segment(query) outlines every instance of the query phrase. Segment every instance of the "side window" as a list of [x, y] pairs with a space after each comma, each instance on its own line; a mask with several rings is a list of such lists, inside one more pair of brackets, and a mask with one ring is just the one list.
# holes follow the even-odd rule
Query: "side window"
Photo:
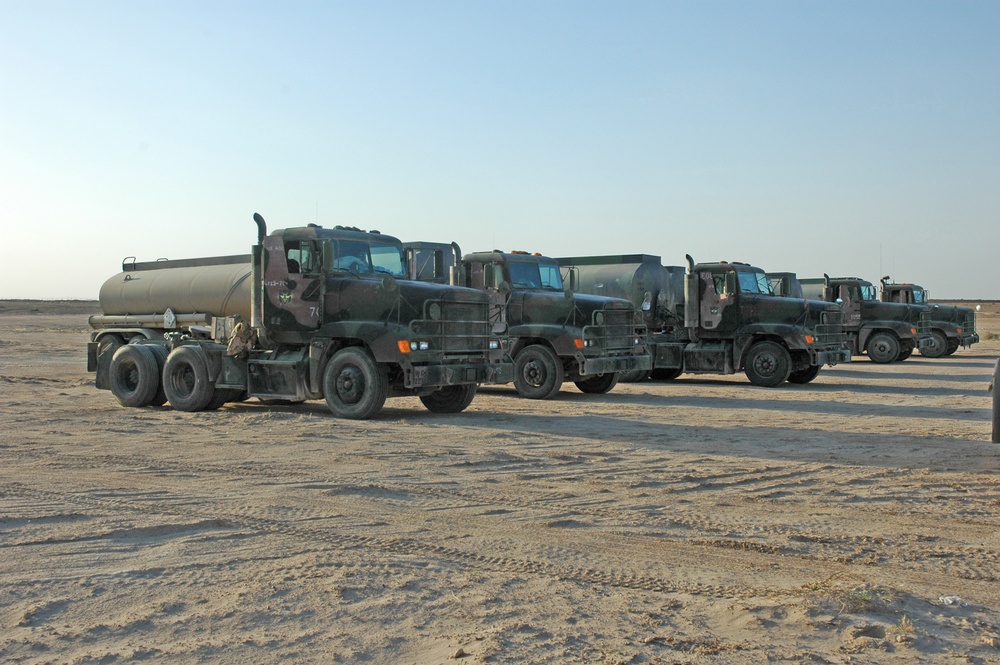
[[317, 273], [322, 265], [322, 254], [318, 247], [311, 241], [287, 241], [285, 245], [287, 266], [289, 274]]
[[727, 293], [726, 284], [726, 278], [725, 274], [713, 274], [713, 283], [715, 291], [719, 296], [723, 295]]

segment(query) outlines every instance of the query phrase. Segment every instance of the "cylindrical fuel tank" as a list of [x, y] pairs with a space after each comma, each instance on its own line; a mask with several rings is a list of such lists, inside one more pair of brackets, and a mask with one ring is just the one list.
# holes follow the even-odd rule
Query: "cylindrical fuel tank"
[[[105, 315], [134, 315], [161, 314], [169, 307], [175, 314], [202, 313], [220, 317], [238, 315], [249, 322], [251, 302], [250, 260], [244, 263], [133, 270], [127, 270], [107, 280], [101, 288], [99, 298], [102, 311]], [[162, 262], [168, 267], [170, 262]]]
[[676, 312], [684, 301], [683, 287], [684, 268], [662, 265], [658, 262], [646, 261], [637, 263], [612, 263], [597, 265], [577, 265], [580, 283], [579, 288], [581, 292], [627, 299], [632, 302], [637, 309], [642, 308], [644, 300], [650, 298], [649, 309], [644, 310], [647, 324], [655, 327], [664, 322], [657, 320], [667, 311]]

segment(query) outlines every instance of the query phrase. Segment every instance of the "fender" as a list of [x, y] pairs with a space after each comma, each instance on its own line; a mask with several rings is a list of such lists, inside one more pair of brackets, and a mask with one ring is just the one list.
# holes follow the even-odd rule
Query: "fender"
[[866, 346], [868, 338], [875, 333], [883, 331], [891, 331], [901, 340], [915, 340], [917, 336], [912, 331], [916, 326], [907, 322], [884, 320], [878, 321], [868, 321], [863, 324], [858, 333], [858, 349], [863, 350]]

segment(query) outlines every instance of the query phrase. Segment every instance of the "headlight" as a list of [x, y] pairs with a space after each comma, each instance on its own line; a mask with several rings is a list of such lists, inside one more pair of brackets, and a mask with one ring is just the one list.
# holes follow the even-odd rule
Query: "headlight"
[[500, 344], [499, 340], [494, 339], [490, 339], [489, 342], [489, 349], [494, 350], [498, 349], [500, 348]]

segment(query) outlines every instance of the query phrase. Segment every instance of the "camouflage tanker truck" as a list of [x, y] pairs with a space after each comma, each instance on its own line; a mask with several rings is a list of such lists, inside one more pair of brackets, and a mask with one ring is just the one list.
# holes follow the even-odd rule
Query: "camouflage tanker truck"
[[576, 274], [582, 292], [627, 298], [642, 310], [648, 333], [648, 343], [653, 360], [651, 376], [655, 379], [673, 379], [683, 372], [727, 374], [743, 370], [753, 385], [772, 387], [788, 382], [803, 384], [814, 380], [823, 365], [850, 361], [838, 305], [806, 300], [794, 302], [773, 296], [763, 270], [744, 263], [698, 263], [687, 255], [688, 269], [662, 265], [659, 256], [633, 255], [570, 257], [557, 259], [567, 277]]
[[127, 259], [120, 273], [107, 280], [100, 291], [101, 314], [90, 317], [92, 332], [88, 346], [88, 370], [96, 373], [96, 387], [110, 390], [124, 406], [169, 405], [184, 411], [199, 411], [249, 397], [288, 402], [323, 399], [335, 416], [361, 420], [377, 414], [389, 395], [417, 395], [429, 410], [442, 413], [462, 412], [473, 400], [478, 384], [511, 380], [513, 367], [505, 350], [504, 330], [489, 321], [489, 298], [477, 290], [408, 281], [404, 272], [401, 243], [391, 236], [342, 227], [327, 229], [314, 225], [267, 232], [262, 216], [254, 214], [259, 236], [249, 255], [140, 263]]
[[558, 393], [564, 381], [572, 381], [582, 392], [594, 394], [606, 393], [616, 385], [622, 372], [649, 371], [651, 361], [645, 345], [645, 331], [635, 307], [624, 299], [576, 294], [572, 285], [566, 290], [556, 260], [538, 254], [492, 251], [462, 255], [458, 245], [427, 242], [404, 243], [411, 276], [422, 280], [459, 284], [486, 292], [494, 302], [494, 311], [502, 313], [509, 327], [511, 352], [514, 362], [514, 386], [522, 397], [545, 400]]
[[931, 339], [919, 349], [921, 355], [932, 358], [937, 358], [955, 353], [959, 347], [966, 348], [980, 341], [976, 329], [976, 315], [973, 309], [964, 307], [930, 304], [928, 291], [918, 285], [910, 283], [890, 283], [888, 275], [881, 279], [880, 301], [886, 302], [929, 306], [928, 316], [922, 317], [918, 330]]
[[790, 290], [799, 289], [806, 298], [815, 298], [829, 302], [842, 302], [844, 314], [844, 325], [853, 354], [866, 353], [874, 363], [888, 363], [905, 360], [915, 349], [924, 348], [930, 339], [929, 333], [918, 332], [928, 327], [920, 322], [922, 315], [926, 320], [928, 307], [882, 302], [878, 300], [875, 286], [869, 281], [854, 277], [830, 278], [827, 274], [822, 278], [797, 279], [794, 273], [780, 273], [790, 285]]

